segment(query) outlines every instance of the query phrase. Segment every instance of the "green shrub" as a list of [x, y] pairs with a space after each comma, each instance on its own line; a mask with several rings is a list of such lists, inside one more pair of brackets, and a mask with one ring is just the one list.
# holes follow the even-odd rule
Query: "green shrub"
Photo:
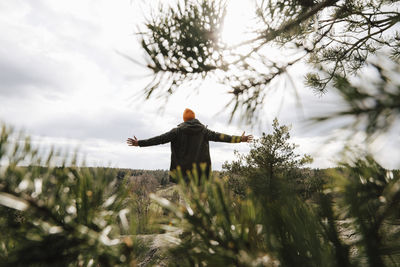
[[52, 150], [48, 153], [42, 152], [31, 145], [30, 139], [15, 135], [11, 129], [3, 125], [1, 129], [0, 142], [0, 161], [2, 165], [0, 173], [0, 265], [5, 266], [15, 265], [20, 266], [112, 266], [127, 265], [134, 262], [135, 258], [134, 248], [138, 245], [130, 237], [120, 238], [122, 234], [128, 234], [135, 230], [135, 221], [130, 219], [135, 215], [127, 204], [128, 194], [125, 186], [120, 186], [116, 171], [108, 168], [95, 168], [77, 167], [76, 157], [69, 160], [67, 155], [62, 155]]

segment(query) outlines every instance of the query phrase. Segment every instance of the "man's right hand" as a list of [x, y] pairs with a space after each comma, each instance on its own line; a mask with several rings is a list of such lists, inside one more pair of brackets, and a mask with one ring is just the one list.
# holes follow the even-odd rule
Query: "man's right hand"
[[138, 146], [138, 140], [135, 135], [133, 139], [132, 138], [128, 138], [127, 140], [127, 144], [130, 146]]

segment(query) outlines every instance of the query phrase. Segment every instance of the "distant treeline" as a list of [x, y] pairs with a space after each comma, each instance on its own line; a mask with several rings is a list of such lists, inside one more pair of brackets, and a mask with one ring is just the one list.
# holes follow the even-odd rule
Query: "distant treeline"
[[157, 185], [164, 186], [165, 186], [170, 183], [169, 182], [169, 171], [160, 169], [156, 170], [153, 170], [135, 169], [122, 168], [117, 170], [117, 176], [118, 178], [131, 177], [143, 177], [148, 178], [157, 182]]
[[[304, 199], [310, 199], [314, 193], [322, 190], [325, 184], [329, 183], [329, 173], [344, 170], [344, 167], [334, 167], [330, 168], [296, 168], [295, 175], [291, 181], [293, 186], [297, 192]], [[157, 170], [136, 169], [124, 168], [92, 167], [87, 167], [90, 169], [108, 169], [116, 171], [118, 179], [128, 181], [132, 184], [138, 183], [145, 184], [153, 189], [153, 190], [169, 186], [174, 183], [170, 179], [168, 170], [157, 169]], [[225, 169], [221, 171], [213, 170], [213, 177], [218, 177], [222, 179], [226, 179], [231, 190], [238, 195], [242, 195], [248, 186], [244, 184], [245, 180], [239, 179], [228, 170]], [[400, 173], [400, 170], [392, 170], [393, 174], [396, 175]]]
[[[340, 171], [345, 169], [342, 167], [334, 167], [330, 168], [296, 168], [295, 175], [291, 181], [299, 195], [308, 200], [314, 193], [323, 189], [323, 186], [329, 182], [328, 178], [333, 171]], [[155, 170], [121, 168], [99, 167], [83, 167], [95, 171], [98, 169], [113, 171], [116, 173], [118, 179], [128, 181], [132, 184], [140, 182], [142, 184], [146, 184], [155, 190], [175, 184], [170, 179], [168, 170], [159, 169]], [[213, 177], [225, 178], [231, 190], [238, 195], [243, 195], [245, 190], [247, 189], [247, 181], [236, 176], [229, 170], [225, 169], [221, 171], [213, 170]], [[400, 174], [400, 170], [391, 170], [394, 175]], [[47, 172], [47, 167], [38, 167], [43, 172]], [[33, 168], [31, 167], [20, 167], [21, 169], [28, 168]]]

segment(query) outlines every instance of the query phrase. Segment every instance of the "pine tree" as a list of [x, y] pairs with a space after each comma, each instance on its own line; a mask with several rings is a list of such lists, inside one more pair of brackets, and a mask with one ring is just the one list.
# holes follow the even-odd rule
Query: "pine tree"
[[[161, 5], [146, 22], [139, 33], [142, 46], [146, 54], [146, 66], [154, 73], [153, 80], [146, 88], [146, 96], [151, 97], [156, 91], [158, 96], [167, 97], [172, 94], [183, 84], [199, 83], [206, 77], [211, 76], [222, 83], [231, 87], [231, 118], [236, 114], [247, 122], [257, 122], [257, 116], [265, 103], [267, 94], [271, 90], [275, 80], [284, 78], [290, 71], [290, 67], [296, 64], [306, 64], [311, 71], [306, 76], [306, 83], [318, 92], [323, 93], [330, 87], [335, 87], [340, 91], [344, 88], [337, 85], [337, 77], [350, 78], [360, 73], [375, 54], [385, 53], [385, 57], [393, 57], [397, 65], [400, 52], [399, 34], [396, 28], [400, 19], [399, 1], [372, 0], [362, 1], [351, 0], [347, 1], [329, 0], [248, 1], [248, 5], [256, 4], [254, 18], [257, 22], [252, 29], [254, 37], [239, 44], [232, 45], [223, 41], [220, 34], [224, 24], [224, 19], [229, 1], [210, 1], [184, 0], [171, 5]], [[279, 48], [282, 54], [278, 61], [271, 59], [268, 55], [270, 48]], [[394, 93], [398, 98], [400, 94], [397, 89]], [[387, 91], [384, 96], [391, 97]]]
[[308, 155], [301, 156], [295, 152], [296, 145], [290, 142], [290, 127], [283, 125], [282, 127], [275, 117], [272, 126], [272, 134], [263, 133], [261, 137], [253, 142], [248, 155], [237, 155], [237, 160], [231, 163], [225, 163], [223, 167], [226, 170], [226, 174], [229, 178], [230, 185], [236, 192], [240, 191], [239, 195], [243, 196], [246, 188], [250, 187], [254, 193], [265, 196], [268, 199], [273, 199], [282, 193], [279, 190], [279, 183], [285, 183], [291, 186], [295, 190], [300, 190], [299, 185], [303, 183], [305, 179], [310, 177], [304, 177], [301, 168], [307, 164], [312, 162], [312, 158]]

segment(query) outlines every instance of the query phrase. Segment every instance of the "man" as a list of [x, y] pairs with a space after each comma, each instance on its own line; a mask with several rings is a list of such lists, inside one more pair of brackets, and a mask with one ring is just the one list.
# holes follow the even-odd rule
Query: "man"
[[196, 171], [200, 175], [209, 175], [211, 170], [211, 162], [209, 150], [209, 141], [234, 143], [245, 142], [250, 142], [254, 139], [252, 135], [245, 136], [243, 131], [242, 136], [232, 136], [212, 131], [198, 121], [195, 117], [195, 113], [189, 109], [185, 109], [183, 116], [184, 122], [180, 124], [175, 128], [170, 131], [159, 136], [144, 140], [138, 140], [135, 135], [134, 138], [128, 138], [127, 142], [129, 146], [138, 146], [143, 147], [157, 145], [171, 142], [171, 160], [170, 169], [172, 176], [176, 176], [177, 169], [181, 170], [183, 176], [188, 179], [191, 171]]

